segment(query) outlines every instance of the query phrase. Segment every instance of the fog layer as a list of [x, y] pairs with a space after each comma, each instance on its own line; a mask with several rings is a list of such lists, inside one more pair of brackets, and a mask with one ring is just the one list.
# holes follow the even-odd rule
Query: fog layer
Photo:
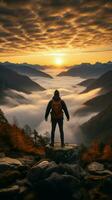
[[[55, 75], [54, 79], [40, 78], [33, 77], [32, 79], [36, 82], [37, 82], [42, 86], [46, 88], [46, 90], [41, 92], [34, 92], [31, 94], [27, 95], [24, 93], [18, 93], [18, 94], [23, 96], [27, 100], [27, 104], [25, 104], [25, 102], [21, 103], [17, 103], [15, 98], [9, 100], [13, 105], [13, 102], [15, 106], [10, 106], [10, 103], [5, 106], [1, 106], [6, 115], [6, 116], [12, 124], [15, 117], [18, 122], [19, 126], [23, 127], [26, 124], [30, 125], [32, 129], [37, 129], [37, 130], [40, 134], [44, 134], [46, 131], [50, 133], [50, 115], [48, 121], [49, 122], [45, 122], [44, 118], [46, 107], [49, 101], [52, 97], [55, 89], [59, 89], [62, 98], [65, 102], [67, 105], [70, 115], [70, 119], [69, 123], [64, 115], [64, 119], [65, 141], [68, 142], [82, 143], [84, 138], [80, 138], [80, 132], [81, 134], [80, 125], [81, 124], [86, 121], [92, 116], [97, 113], [88, 114], [90, 115], [88, 116], [79, 117], [76, 115], [74, 116], [75, 111], [80, 108], [85, 101], [95, 96], [97, 92], [97, 90], [91, 92], [86, 94], [80, 94], [80, 93], [84, 88], [84, 87], [77, 85], [77, 84], [83, 80], [81, 78], [67, 77], [56, 77]], [[56, 141], [60, 140], [59, 139], [59, 131], [57, 126], [56, 133]], [[17, 95], [17, 91], [12, 91], [15, 92]]]

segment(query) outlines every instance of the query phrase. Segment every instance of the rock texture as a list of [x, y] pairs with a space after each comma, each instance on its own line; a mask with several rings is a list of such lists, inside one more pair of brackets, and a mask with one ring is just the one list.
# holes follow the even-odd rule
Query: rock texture
[[52, 160], [53, 160], [58, 163], [62, 162], [63, 163], [71, 163], [75, 161], [78, 161], [79, 156], [80, 152], [80, 147], [76, 145], [72, 144], [66, 144], [64, 148], [61, 148], [59, 143], [56, 143], [54, 147], [55, 148], [53, 148], [49, 146], [50, 145], [46, 146], [46, 157]]
[[[91, 162], [83, 163], [80, 159], [80, 147], [72, 145], [65, 146], [65, 148], [61, 149], [57, 143], [54, 149], [47, 146], [46, 149], [46, 155], [49, 155], [49, 158], [45, 157], [44, 159], [37, 162], [35, 156], [31, 155], [24, 156], [21, 158], [19, 157], [16, 159], [9, 157], [5, 157], [5, 153], [1, 153], [0, 164], [0, 199], [3, 200], [47, 200], [45, 199], [54, 200], [61, 199], [68, 200], [111, 200], [112, 192], [111, 187], [112, 189], [112, 164], [108, 162], [107, 163], [99, 162]], [[52, 157], [54, 154], [54, 158]]]

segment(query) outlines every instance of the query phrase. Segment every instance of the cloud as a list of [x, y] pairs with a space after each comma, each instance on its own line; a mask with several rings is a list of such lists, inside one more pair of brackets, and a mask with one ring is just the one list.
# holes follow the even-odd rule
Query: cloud
[[1, 5], [2, 4], [5, 4], [9, 6], [9, 5], [14, 6], [12, 5], [17, 6], [19, 6], [22, 5], [20, 6], [24, 5], [28, 5], [34, 1], [30, 0], [23, 0], [25, 1], [21, 0], [0, 0]]
[[[44, 134], [47, 130], [49, 133], [51, 129], [50, 122], [50, 116], [47, 124], [44, 120], [45, 110], [47, 105], [49, 101], [52, 97], [55, 89], [59, 89], [60, 92], [63, 100], [66, 102], [68, 109], [70, 113], [70, 121], [68, 122], [66, 121], [66, 117], [63, 118], [65, 118], [64, 123], [65, 137], [65, 141], [68, 142], [72, 142], [73, 144], [73, 141], [77, 143], [82, 141], [80, 137], [79, 139], [79, 134], [81, 134], [80, 125], [81, 124], [86, 121], [90, 118], [92, 117], [92, 113], [88, 118], [88, 115], [80, 117], [76, 116], [74, 116], [74, 112], [81, 107], [83, 102], [84, 102], [90, 98], [94, 97], [97, 93], [92, 93], [88, 95], [79, 94], [84, 88], [80, 86], [73, 87], [73, 85], [75, 85], [83, 79], [80, 78], [66, 77], [66, 79], [63, 77], [57, 77], [51, 80], [46, 80], [43, 78], [38, 79], [34, 78], [35, 81], [40, 82], [38, 83], [44, 86], [42, 87], [46, 86], [47, 90], [40, 92], [34, 92], [31, 94], [25, 94], [21, 92], [13, 91], [12, 92], [9, 99], [8, 97], [7, 100], [7, 106], [1, 106], [9, 121], [12, 123], [14, 118], [16, 118], [18, 122], [18, 124], [22, 127], [26, 124], [30, 125], [33, 130], [35, 127], [40, 134]], [[56, 133], [56, 141], [59, 141], [59, 130], [57, 126]], [[19, 94], [20, 98], [17, 98]], [[14, 95], [15, 93], [16, 97]], [[65, 87], [66, 84], [66, 89]]]
[[17, 53], [20, 54], [26, 54], [30, 52], [48, 49], [53, 48], [57, 49], [66, 48], [81, 48], [85, 49], [98, 47], [99, 46], [108, 47], [112, 41], [112, 25], [111, 21], [112, 5], [112, 1], [107, 1], [103, 0], [99, 1], [95, 0], [87, 1], [89, 0], [68, 0], [70, 1], [62, 0], [23, 0], [0, 0], [0, 33], [1, 51], [1, 55]]

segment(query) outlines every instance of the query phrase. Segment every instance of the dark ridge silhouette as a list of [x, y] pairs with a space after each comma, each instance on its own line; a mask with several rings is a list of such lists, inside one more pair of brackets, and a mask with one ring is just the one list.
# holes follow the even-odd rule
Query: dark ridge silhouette
[[98, 62], [94, 64], [87, 63], [83, 63], [79, 65], [72, 66], [66, 71], [59, 73], [58, 76], [69, 76], [87, 78], [95, 78], [100, 76], [106, 72], [112, 70], [112, 62], [104, 63], [100, 63]]
[[52, 78], [53, 77], [48, 74], [42, 71], [39, 71], [41, 70], [37, 68], [41, 68], [41, 67], [28, 64], [17, 64], [6, 62], [4, 63], [0, 63], [0, 67], [5, 67], [17, 72], [18, 73], [25, 75], [32, 76], [36, 76], [48, 78]]
[[85, 139], [85, 142], [88, 143], [89, 143], [96, 139], [101, 142], [105, 142], [103, 143], [109, 142], [112, 138], [112, 104], [109, 106], [97, 115], [93, 117], [88, 121], [82, 125], [81, 126], [82, 132], [83, 130], [83, 135]]
[[101, 88], [102, 88], [102, 93], [108, 92], [112, 90], [112, 71], [109, 71], [107, 72], [101, 76], [97, 79], [85, 89], [82, 93], [85, 93], [90, 91], [94, 89]]
[[103, 95], [99, 96], [98, 96], [84, 103], [84, 104], [94, 111], [101, 111], [111, 104], [112, 100], [112, 91], [110, 92], [109, 92]]
[[112, 100], [112, 91], [110, 92], [109, 92], [105, 94], [98, 96], [94, 97], [94, 98], [87, 101], [83, 104], [83, 107], [82, 107], [75, 112], [75, 116], [77, 114], [78, 116], [82, 116], [88, 113], [95, 112], [100, 112], [105, 109], [105, 108], [111, 104]]
[[31, 80], [29, 77], [21, 75], [16, 72], [5, 67], [1, 67], [0, 70], [0, 91], [2, 92], [8, 89], [12, 89], [23, 92], [27, 93], [31, 93], [33, 91], [42, 91], [45, 89], [38, 84]]
[[82, 86], [87, 87], [95, 81], [97, 79], [93, 78], [95, 79], [88, 79], [83, 81], [78, 84], [78, 85]]

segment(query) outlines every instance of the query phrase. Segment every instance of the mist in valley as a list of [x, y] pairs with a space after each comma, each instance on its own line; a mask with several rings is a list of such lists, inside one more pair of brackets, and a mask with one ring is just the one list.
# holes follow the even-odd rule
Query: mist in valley
[[[12, 92], [16, 95], [21, 95], [26, 101], [21, 100], [18, 104], [18, 100], [15, 98], [11, 98], [11, 97], [7, 99], [7, 105], [4, 105], [0, 107], [2, 108], [4, 112], [10, 123], [12, 123], [16, 119], [17, 122], [20, 127], [24, 127], [25, 124], [28, 124], [32, 129], [36, 129], [39, 133], [40, 134], [44, 134], [45, 132], [49, 132], [50, 134], [50, 115], [48, 121], [49, 122], [45, 122], [44, 118], [46, 107], [49, 101], [52, 97], [55, 90], [55, 88], [59, 90], [62, 98], [65, 102], [67, 105], [70, 115], [70, 121], [68, 122], [64, 116], [65, 143], [66, 142], [83, 143], [83, 139], [81, 135], [81, 132], [80, 125], [97, 113], [92, 113], [88, 115], [83, 116], [79, 116], [75, 114], [75, 111], [82, 107], [83, 103], [87, 100], [92, 98], [97, 95], [97, 90], [95, 90], [86, 94], [79, 94], [84, 90], [84, 86], [80, 86], [77, 84], [85, 79], [83, 79], [75, 77], [59, 77], [55, 75], [53, 75], [53, 79], [44, 78], [40, 77], [30, 77], [32, 80], [38, 83], [47, 90], [44, 91], [38, 92], [32, 92], [31, 94], [27, 94], [20, 92], [14, 91]], [[59, 131], [57, 126], [56, 131], [56, 141], [60, 140], [59, 139]]]

